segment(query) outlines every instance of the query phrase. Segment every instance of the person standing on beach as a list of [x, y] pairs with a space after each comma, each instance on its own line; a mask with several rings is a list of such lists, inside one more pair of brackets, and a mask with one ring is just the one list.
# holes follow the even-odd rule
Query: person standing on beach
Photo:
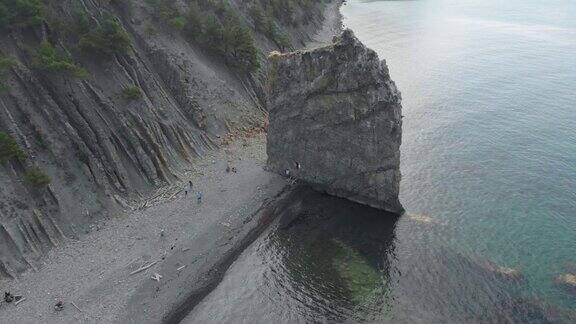
[[203, 198], [202, 192], [198, 191], [196, 194], [196, 196], [198, 204], [200, 204], [202, 201], [202, 196]]

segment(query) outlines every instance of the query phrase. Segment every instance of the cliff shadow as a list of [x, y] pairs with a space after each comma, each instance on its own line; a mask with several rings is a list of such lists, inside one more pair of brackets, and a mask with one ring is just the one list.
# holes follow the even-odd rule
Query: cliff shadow
[[327, 321], [337, 321], [350, 318], [353, 314], [366, 313], [357, 311], [365, 308], [382, 307], [389, 281], [390, 259], [394, 257], [395, 228], [399, 216], [340, 198], [317, 192], [305, 186], [300, 186], [293, 191], [288, 206], [279, 216], [278, 227], [273, 235], [272, 240], [282, 258], [283, 267], [293, 282], [300, 286], [298, 289], [306, 290], [305, 295], [313, 296], [319, 301], [316, 305]]

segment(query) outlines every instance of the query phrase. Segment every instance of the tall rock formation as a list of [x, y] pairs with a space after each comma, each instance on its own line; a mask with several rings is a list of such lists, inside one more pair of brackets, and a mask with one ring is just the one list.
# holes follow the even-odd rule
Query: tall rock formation
[[363, 45], [350, 30], [345, 30], [342, 35], [334, 38], [333, 45], [309, 51], [269, 55], [270, 64], [268, 92], [269, 125], [268, 136], [268, 166], [272, 171], [298, 179], [328, 193], [392, 212], [401, 213], [403, 209], [398, 199], [400, 178], [401, 110], [401, 96], [390, 76], [385, 62], [379, 60], [377, 54]]

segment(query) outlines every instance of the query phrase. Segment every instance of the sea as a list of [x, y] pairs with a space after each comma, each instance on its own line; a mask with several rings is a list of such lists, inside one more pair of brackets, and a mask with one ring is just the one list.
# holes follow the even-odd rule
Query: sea
[[356, 36], [385, 60], [403, 98], [403, 123], [401, 200], [408, 213], [398, 217], [302, 188], [288, 216], [283, 215], [232, 264], [220, 284], [188, 316], [184, 322], [253, 323], [363, 322], [378, 323], [576, 323], [576, 290], [558, 280], [563, 274], [576, 274], [576, 0], [423, 0], [405, 1], [349, 0], [341, 8], [344, 26], [353, 30]]

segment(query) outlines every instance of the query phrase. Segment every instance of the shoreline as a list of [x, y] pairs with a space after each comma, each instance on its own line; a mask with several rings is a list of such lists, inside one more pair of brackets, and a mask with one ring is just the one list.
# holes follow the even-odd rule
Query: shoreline
[[[179, 323], [187, 317], [195, 307], [199, 304], [217, 287], [224, 277], [228, 269], [243, 252], [247, 248], [265, 231], [282, 209], [283, 205], [290, 202], [290, 197], [293, 192], [294, 187], [287, 184], [281, 192], [272, 200], [264, 203], [260, 209], [253, 215], [253, 219], [258, 219], [258, 225], [250, 230], [233, 250], [212, 267], [210, 271], [214, 273], [209, 279], [206, 284], [195, 284], [200, 287], [191, 290], [187, 298], [163, 319], [162, 323]], [[325, 17], [322, 27], [313, 38], [313, 40], [304, 48], [308, 49], [323, 46], [331, 43], [333, 37], [342, 30], [342, 17], [340, 8], [346, 0], [336, 0], [325, 9]]]
[[[152, 205], [95, 224], [92, 231], [77, 241], [69, 240], [64, 245], [48, 252], [40, 269], [31, 269], [14, 279], [0, 279], [0, 284], [4, 290], [26, 298], [17, 305], [0, 301], [0, 314], [6, 322], [41, 322], [64, 323], [87, 322], [155, 322], [178, 323], [219, 284], [228, 268], [236, 259], [268, 226], [274, 218], [275, 210], [292, 190], [286, 180], [263, 169], [266, 162], [265, 134], [257, 134], [254, 138], [234, 143], [211, 152], [198, 160], [190, 177], [195, 185], [194, 191], [199, 190], [204, 194], [203, 202], [197, 205], [194, 193], [173, 195], [163, 202], [153, 201]], [[340, 7], [344, 1], [337, 0], [326, 7], [323, 25], [305, 48], [317, 47], [329, 43], [341, 27]], [[237, 167], [238, 173], [224, 171], [229, 163]], [[64, 302], [64, 309], [56, 312], [53, 306], [59, 301]], [[170, 187], [165, 190], [176, 192], [182, 188]], [[157, 274], [162, 277], [157, 281], [151, 278]]]
[[[192, 179], [196, 189], [204, 193], [203, 201], [198, 205], [194, 193], [180, 194], [173, 199], [127, 215], [112, 218], [95, 226], [93, 231], [77, 241], [71, 240], [64, 245], [49, 252], [38, 271], [28, 271], [15, 279], [2, 279], [0, 283], [4, 290], [27, 298], [19, 304], [0, 302], [0, 315], [3, 321], [28, 323], [45, 322], [57, 323], [86, 322], [162, 322], [195, 286], [214, 273], [214, 268], [220, 260], [226, 259], [259, 224], [257, 211], [282, 193], [287, 183], [280, 176], [264, 171], [265, 159], [265, 135], [259, 134], [245, 142], [240, 140], [197, 161]], [[59, 300], [64, 303], [63, 311], [55, 311], [54, 306]], [[228, 163], [236, 167], [237, 173], [225, 171]], [[156, 273], [163, 277], [158, 282], [151, 279]], [[136, 273], [135, 271], [151, 264], [147, 270]]]

